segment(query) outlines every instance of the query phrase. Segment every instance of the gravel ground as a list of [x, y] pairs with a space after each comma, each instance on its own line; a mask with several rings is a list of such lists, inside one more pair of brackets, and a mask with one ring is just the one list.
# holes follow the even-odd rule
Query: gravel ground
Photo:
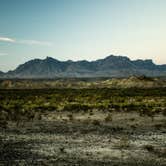
[[85, 114], [75, 114], [72, 120], [68, 119], [67, 113], [59, 114], [54, 112], [49, 114], [40, 121], [26, 122], [17, 126], [15, 123], [9, 122], [7, 129], [0, 129], [0, 165], [62, 165], [71, 166], [75, 165], [100, 166], [104, 165], [115, 166], [159, 166], [166, 166], [166, 118], [159, 114], [153, 121], [149, 118], [139, 116], [135, 113], [112, 113], [112, 121], [106, 123], [103, 119], [107, 116], [100, 112], [93, 115]]

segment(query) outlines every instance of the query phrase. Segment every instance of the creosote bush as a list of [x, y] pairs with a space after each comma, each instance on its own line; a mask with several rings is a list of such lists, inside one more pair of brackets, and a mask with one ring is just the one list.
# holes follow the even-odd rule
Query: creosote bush
[[74, 117], [72, 113], [71, 113], [67, 115], [70, 121], [73, 121], [74, 119]]
[[154, 150], [154, 146], [152, 145], [144, 145], [143, 148], [150, 152], [153, 152]]
[[[166, 110], [165, 112], [166, 104], [166, 88], [162, 88], [140, 89], [136, 88], [122, 89], [96, 88], [90, 89], [73, 89], [67, 88], [65, 89], [16, 89], [18, 90], [10, 89], [0, 89], [0, 116], [6, 121], [31, 121], [36, 119], [41, 120], [41, 115], [45, 115], [47, 113], [52, 113], [57, 111], [61, 111], [70, 113], [79, 112], [85, 113], [88, 112], [90, 116], [95, 115], [95, 111], [100, 111], [109, 115], [105, 118], [105, 122], [109, 122], [112, 121], [111, 112], [113, 111], [117, 112], [121, 111], [126, 112], [132, 111], [139, 112], [141, 116], [149, 116], [153, 121], [156, 114], [161, 113], [166, 116]], [[5, 111], [5, 116], [3, 115]]]
[[112, 119], [112, 114], [108, 114], [105, 118], [105, 122], [110, 122], [114, 119]]
[[130, 141], [128, 137], [129, 136], [124, 136], [123, 138], [122, 136], [116, 146], [121, 149], [125, 149], [130, 147]]
[[100, 121], [95, 119], [95, 120], [92, 121], [92, 124], [96, 126], [100, 126], [101, 125]]

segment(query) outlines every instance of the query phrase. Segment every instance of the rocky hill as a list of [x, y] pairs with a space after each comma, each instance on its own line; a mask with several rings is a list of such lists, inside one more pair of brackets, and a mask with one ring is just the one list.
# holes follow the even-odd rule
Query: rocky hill
[[132, 61], [127, 57], [110, 55], [108, 57], [94, 61], [70, 61], [72, 60], [64, 61], [60, 61], [50, 57], [48, 57], [45, 59], [37, 59], [31, 60], [25, 63], [18, 66], [15, 70], [4, 73], [0, 72], [0, 77], [7, 78], [45, 78], [68, 77], [128, 77], [133, 75], [138, 76], [144, 75], [149, 76], [166, 76], [166, 65], [158, 65], [154, 64], [152, 60], [136, 60]]

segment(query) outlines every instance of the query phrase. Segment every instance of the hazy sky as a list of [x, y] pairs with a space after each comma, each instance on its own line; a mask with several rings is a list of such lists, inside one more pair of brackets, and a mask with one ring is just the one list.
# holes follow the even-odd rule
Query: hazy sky
[[75, 60], [80, 60], [85, 59], [90, 60], [94, 60], [105, 57], [111, 54], [127, 56], [132, 59], [153, 59], [156, 64], [166, 64], [166, 0], [0, 0], [0, 70], [6, 71], [10, 69], [14, 69], [17, 65], [31, 59], [38, 58], [45, 58], [46, 56], [50, 56], [60, 60], [66, 60], [70, 59]]

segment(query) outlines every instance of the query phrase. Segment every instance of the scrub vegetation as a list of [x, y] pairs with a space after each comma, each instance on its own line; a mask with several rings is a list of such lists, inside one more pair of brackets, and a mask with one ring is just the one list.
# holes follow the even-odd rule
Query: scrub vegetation
[[29, 88], [0, 88], [0, 165], [77, 165], [130, 165], [150, 166], [165, 165], [166, 161], [166, 87], [158, 87], [142, 88], [138, 87], [122, 88], [111, 88], [107, 87], [101, 88], [94, 87], [88, 88]]

